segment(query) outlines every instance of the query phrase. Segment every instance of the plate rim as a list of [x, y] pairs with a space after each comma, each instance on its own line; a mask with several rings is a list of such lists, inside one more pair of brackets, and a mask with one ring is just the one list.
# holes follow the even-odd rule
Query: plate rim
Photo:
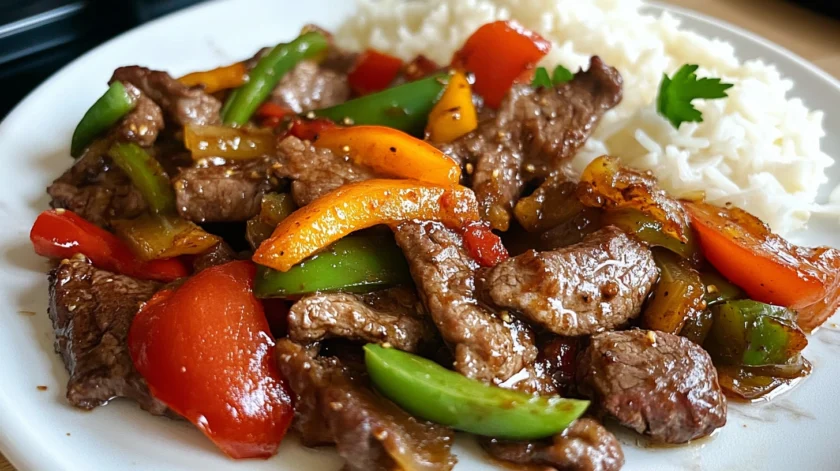
[[[9, 398], [0, 387], [0, 452], [14, 468], [20, 471], [47, 469], [63, 470], [70, 469], [67, 462], [55, 457], [49, 450], [44, 448], [37, 432], [31, 429], [15, 409]], [[724, 20], [686, 8], [649, 0], [642, 0], [644, 12], [656, 14], [669, 13], [679, 18], [683, 17], [731, 32], [747, 41], [758, 44], [789, 60], [812, 75], [817, 77], [836, 93], [840, 94], [840, 80], [808, 60], [788, 49], [764, 37]], [[178, 21], [181, 17], [193, 14], [197, 11], [216, 8], [221, 4], [234, 3], [238, 0], [212, 0], [205, 3], [194, 5], [151, 21], [124, 32], [88, 51], [62, 67], [51, 75], [30, 92], [7, 114], [0, 124], [0, 136], [3, 136], [12, 123], [18, 121], [17, 115], [30, 106], [30, 102], [37, 96], [60, 81], [64, 75], [92, 56], [96, 55], [113, 44], [133, 35], [143, 34], [144, 30], [158, 28], [161, 23]]]

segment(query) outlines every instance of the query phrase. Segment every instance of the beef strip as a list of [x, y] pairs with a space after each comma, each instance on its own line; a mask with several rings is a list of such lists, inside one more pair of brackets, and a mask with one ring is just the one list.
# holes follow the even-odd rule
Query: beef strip
[[78, 214], [90, 222], [102, 227], [109, 227], [111, 219], [128, 219], [136, 217], [145, 212], [147, 205], [142, 195], [131, 182], [126, 174], [105, 155], [107, 141], [99, 141], [90, 146], [85, 152], [70, 168], [46, 189], [51, 198], [50, 206], [54, 208], [66, 208]]
[[658, 277], [658, 271], [650, 250], [640, 242], [614, 227], [609, 226], [588, 236], [580, 243], [553, 251], [539, 252], [531, 250], [502, 262], [482, 274], [483, 292], [496, 305], [517, 310], [528, 319], [557, 334], [570, 336], [585, 335], [615, 328], [638, 316], [643, 302]]
[[137, 401], [142, 408], [157, 416], [167, 412], [166, 406], [152, 397], [144, 380], [134, 368], [126, 343], [130, 325], [141, 304], [150, 298], [159, 287], [158, 283], [138, 280], [94, 268], [85, 258], [78, 256], [61, 262], [49, 275], [49, 312], [56, 334], [55, 348], [61, 355], [70, 374], [66, 396], [70, 403], [80, 408], [89, 409], [105, 404], [113, 398], [124, 397]]
[[164, 126], [163, 112], [155, 102], [146, 96], [136, 87], [130, 83], [124, 83], [127, 93], [135, 98], [136, 102], [135, 108], [119, 121], [111, 133], [121, 141], [133, 142], [147, 148], [154, 144], [160, 131]]
[[465, 249], [460, 235], [437, 222], [407, 222], [398, 226], [395, 232], [397, 242], [406, 256], [421, 299], [445, 341], [453, 352], [456, 370], [467, 377], [523, 391], [547, 393], [554, 391], [550, 378], [535, 371], [537, 352], [532, 331], [514, 316], [500, 316], [480, 304], [475, 298], [475, 279], [478, 266]]
[[228, 163], [221, 165], [199, 165], [183, 168], [175, 179], [174, 184], [178, 212], [183, 218], [196, 222], [227, 222], [244, 221], [259, 213], [262, 196], [267, 192], [279, 186], [279, 181], [271, 175], [277, 163], [268, 157]]
[[322, 293], [304, 296], [291, 307], [288, 317], [289, 338], [302, 344], [335, 337], [378, 343], [386, 342], [401, 350], [412, 352], [416, 352], [420, 346], [427, 344], [435, 338], [434, 328], [424, 317], [424, 313], [415, 293], [411, 290], [403, 288], [395, 288], [388, 290], [372, 293], [362, 296], [346, 293]]
[[715, 429], [725, 424], [727, 404], [719, 385], [716, 371], [707, 352], [686, 338], [657, 331], [630, 330], [604, 333], [593, 336], [590, 345], [583, 354], [577, 372], [580, 392], [592, 398], [601, 412], [615, 418], [622, 424], [659, 442], [680, 443], [708, 435]]
[[220, 121], [221, 102], [198, 87], [188, 87], [180, 83], [165, 72], [151, 70], [147, 68], [138, 66], [128, 66], [115, 69], [111, 81], [118, 81], [131, 84], [139, 89], [161, 107], [166, 113], [168, 118], [181, 126], [189, 124], [202, 125], [215, 124]]
[[355, 164], [347, 158], [335, 156], [329, 149], [317, 148], [307, 141], [303, 141], [293, 136], [288, 136], [279, 143], [278, 151], [283, 165], [275, 171], [280, 176], [287, 177], [293, 179], [292, 188], [292, 194], [295, 201], [299, 206], [303, 206], [323, 195], [345, 184], [373, 178], [374, 174], [368, 169]]
[[602, 115], [620, 101], [622, 81], [619, 73], [595, 56], [591, 60], [587, 72], [579, 72], [572, 81], [554, 87], [534, 88], [529, 85], [515, 85], [500, 106], [495, 118], [483, 120], [476, 130], [440, 148], [458, 161], [473, 164], [472, 187], [475, 191], [484, 217], [497, 229], [507, 230], [514, 203], [519, 197], [525, 183], [534, 179], [543, 179], [555, 174], [565, 174], [570, 172], [565, 166], [587, 139]]
[[617, 471], [624, 465], [623, 452], [616, 437], [594, 419], [582, 418], [572, 423], [566, 430], [549, 439], [534, 441], [510, 441], [495, 439], [482, 439], [481, 444], [490, 455], [498, 459], [518, 464], [546, 465], [557, 471]]
[[279, 368], [297, 397], [295, 427], [301, 434], [303, 442], [309, 446], [335, 443], [339, 455], [346, 460], [345, 471], [369, 471], [401, 469], [424, 470], [451, 470], [456, 461], [450, 450], [454, 437], [452, 431], [445, 427], [416, 419], [372, 391], [363, 372], [345, 365], [336, 357], [316, 357], [316, 349], [304, 347], [288, 339], [281, 339], [277, 341], [276, 352]]
[[297, 113], [333, 106], [344, 102], [350, 97], [350, 90], [346, 74], [320, 65], [313, 61], [302, 61], [282, 77], [280, 81], [271, 94], [270, 101], [290, 109]]

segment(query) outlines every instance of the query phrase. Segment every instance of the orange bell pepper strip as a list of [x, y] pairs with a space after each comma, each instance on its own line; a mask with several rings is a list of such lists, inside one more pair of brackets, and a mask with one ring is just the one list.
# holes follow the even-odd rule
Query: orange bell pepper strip
[[191, 152], [193, 160], [198, 160], [209, 157], [219, 157], [227, 159], [250, 159], [274, 153], [276, 136], [271, 130], [263, 129], [249, 129], [215, 125], [186, 125], [184, 129], [184, 146]]
[[466, 76], [461, 72], [455, 72], [451, 76], [447, 86], [439, 101], [435, 105], [430, 113], [426, 131], [428, 138], [433, 142], [448, 143], [476, 129], [477, 125], [477, 113], [472, 100], [472, 92]]
[[456, 52], [452, 60], [452, 66], [457, 69], [473, 73], [475, 77], [474, 90], [483, 97], [487, 106], [497, 108], [513, 84], [522, 79], [523, 73], [532, 68], [549, 52], [551, 43], [534, 32], [528, 30], [514, 20], [492, 22], [482, 26], [469, 37], [462, 48]]
[[214, 93], [218, 91], [236, 88], [244, 84], [248, 79], [248, 72], [244, 63], [240, 62], [229, 65], [206, 71], [196, 72], [188, 74], [179, 78], [178, 81], [187, 86], [197, 86], [202, 85], [206, 93]]
[[823, 247], [814, 249], [797, 246], [772, 233], [764, 223], [745, 211], [735, 208], [720, 208], [704, 203], [685, 203], [704, 256], [724, 277], [744, 290], [750, 298], [761, 302], [793, 308], [799, 312], [798, 324], [806, 332], [818, 327], [840, 307], [840, 250]]
[[465, 223], [479, 219], [477, 203], [471, 189], [458, 186], [443, 186], [412, 180], [373, 179], [342, 186], [294, 212], [277, 226], [271, 237], [262, 243], [253, 256], [253, 262], [281, 271], [287, 271], [300, 262], [350, 233], [380, 224], [393, 225], [412, 219], [440, 221], [452, 227], [461, 228]]
[[336, 127], [321, 130], [313, 143], [316, 147], [327, 148], [337, 155], [347, 155], [357, 164], [366, 166], [383, 175], [417, 180], [442, 185], [459, 184], [461, 173], [460, 166], [436, 148], [428, 143], [396, 129], [383, 126], [355, 126], [342, 128]]

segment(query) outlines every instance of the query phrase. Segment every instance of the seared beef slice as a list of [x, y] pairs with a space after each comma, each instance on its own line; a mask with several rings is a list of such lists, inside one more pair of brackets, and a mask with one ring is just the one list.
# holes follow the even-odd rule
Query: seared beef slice
[[472, 184], [484, 217], [497, 229], [507, 230], [513, 205], [519, 197], [526, 182], [565, 172], [565, 165], [586, 141], [602, 115], [621, 100], [622, 81], [618, 72], [605, 64], [596, 56], [591, 59], [587, 72], [579, 72], [572, 81], [556, 86], [535, 89], [529, 85], [515, 85], [500, 106], [496, 118], [482, 121], [476, 130], [440, 148], [459, 162], [467, 162], [475, 165]]
[[70, 374], [67, 391], [69, 403], [87, 410], [105, 404], [112, 398], [126, 397], [137, 401], [143, 409], [157, 415], [166, 413], [166, 406], [152, 397], [144, 380], [134, 368], [126, 344], [129, 327], [141, 304], [150, 298], [159, 287], [158, 283], [138, 280], [97, 269], [82, 257], [63, 261], [49, 274], [50, 296], [49, 312], [56, 332], [56, 349], [61, 355]]
[[347, 367], [336, 357], [317, 357], [315, 348], [306, 348], [288, 339], [280, 339], [276, 346], [278, 367], [297, 397], [295, 404], [296, 414], [294, 425], [300, 433], [304, 443], [311, 446], [334, 443], [340, 456], [346, 460], [345, 471], [388, 471], [400, 469], [423, 471], [451, 470], [456, 462], [450, 451], [455, 436], [450, 429], [414, 418], [391, 402], [374, 393], [363, 373]]
[[656, 331], [630, 330], [603, 333], [593, 336], [590, 345], [583, 354], [577, 372], [579, 388], [583, 394], [591, 397], [602, 412], [617, 419], [622, 424], [657, 441], [671, 443], [682, 443], [705, 436], [725, 424], [727, 404], [719, 385], [716, 371], [707, 352], [686, 338]]
[[496, 305], [517, 310], [530, 320], [560, 335], [573, 336], [590, 334], [616, 328], [639, 314], [643, 302], [658, 276], [651, 252], [646, 246], [614, 227], [607, 227], [592, 234], [578, 244], [547, 252], [530, 251], [502, 262], [483, 275], [486, 294]]
[[619, 443], [615, 436], [595, 420], [588, 418], [581, 418], [572, 423], [566, 430], [549, 439], [528, 441], [508, 441], [496, 439], [482, 439], [482, 445], [490, 455], [498, 459], [524, 465], [545, 465], [557, 470], [568, 471], [617, 471], [624, 465], [624, 455]]
[[523, 391], [544, 393], [554, 391], [550, 378], [537, 374], [534, 369], [538, 353], [531, 330], [515, 317], [503, 318], [480, 304], [475, 297], [475, 279], [478, 266], [464, 248], [461, 236], [439, 223], [431, 222], [408, 222], [400, 225], [395, 232], [397, 242], [405, 254], [422, 300], [443, 338], [453, 352], [456, 370], [467, 377]]
[[291, 307], [288, 318], [290, 338], [295, 341], [305, 343], [336, 337], [368, 342], [387, 343], [400, 350], [414, 352], [420, 346], [433, 340], [435, 336], [434, 328], [426, 318], [414, 291], [403, 288], [394, 288], [361, 296], [348, 293], [317, 293], [303, 297]]

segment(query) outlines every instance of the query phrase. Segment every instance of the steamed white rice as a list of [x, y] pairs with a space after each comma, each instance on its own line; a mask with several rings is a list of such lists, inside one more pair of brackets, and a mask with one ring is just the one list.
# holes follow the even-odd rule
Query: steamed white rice
[[[631, 166], [653, 171], [667, 191], [679, 196], [705, 191], [708, 200], [717, 204], [732, 203], [753, 212], [779, 232], [786, 233], [804, 227], [813, 209], [818, 185], [827, 181], [825, 171], [834, 161], [819, 148], [823, 133], [821, 112], [808, 110], [800, 100], [786, 96], [793, 83], [781, 77], [775, 67], [758, 61], [739, 62], [730, 44], [680, 29], [679, 21], [667, 14], [657, 17], [640, 13], [641, 0], [361, 0], [358, 12], [336, 32], [340, 43], [358, 49], [373, 47], [409, 60], [420, 52], [440, 63], [448, 63], [453, 53], [476, 28], [492, 20], [513, 18], [552, 41], [553, 47], [542, 63], [549, 68], [559, 63], [571, 70], [587, 66], [589, 57], [596, 54], [620, 71], [624, 79], [623, 103], [607, 114], [585, 147], [572, 162], [578, 170], [603, 153], [618, 156]], [[703, 115], [703, 123], [685, 123], [677, 130], [655, 112], [655, 99], [663, 73], [671, 74], [686, 62], [701, 65], [697, 75], [719, 77], [734, 85], [726, 99], [694, 102]]]

